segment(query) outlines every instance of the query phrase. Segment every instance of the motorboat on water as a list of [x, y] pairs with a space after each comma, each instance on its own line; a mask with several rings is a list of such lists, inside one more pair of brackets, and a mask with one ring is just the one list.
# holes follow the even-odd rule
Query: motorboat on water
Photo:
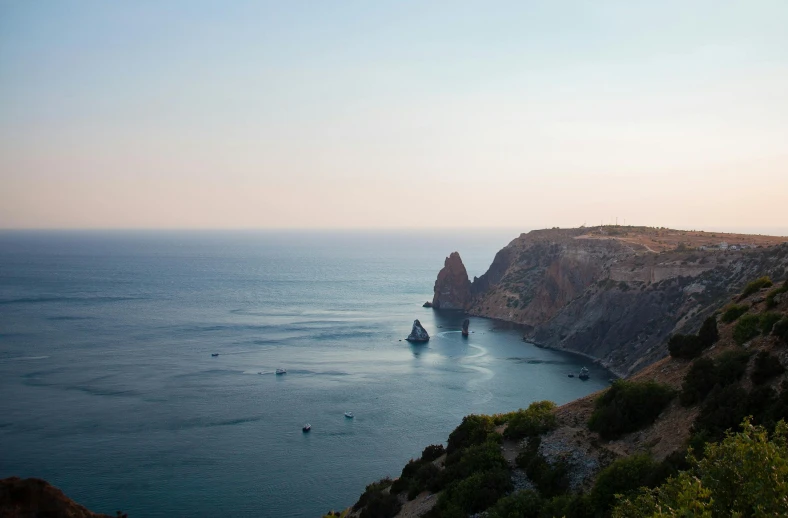
[[348, 411], [349, 412], [345, 412], [344, 415], [347, 418], [353, 418], [354, 416], [352, 412]]
[[218, 357], [219, 355], [219, 353], [212, 353], [211, 356], [214, 357]]
[[582, 367], [578, 376], [581, 380], [585, 380], [589, 379], [589, 372], [587, 368], [583, 367]]
[[303, 426], [302, 431], [305, 433], [310, 431], [311, 429], [311, 425], [307, 423]]
[[278, 375], [285, 374], [287, 373], [286, 369], [278, 368], [276, 370], [276, 374]]

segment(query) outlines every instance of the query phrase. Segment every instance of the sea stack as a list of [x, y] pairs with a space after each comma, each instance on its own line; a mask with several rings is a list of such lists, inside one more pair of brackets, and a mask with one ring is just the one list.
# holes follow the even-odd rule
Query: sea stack
[[470, 305], [472, 297], [471, 288], [471, 283], [468, 277], [467, 271], [460, 257], [459, 253], [455, 251], [450, 254], [445, 260], [444, 266], [438, 274], [434, 287], [434, 297], [431, 305], [436, 309], [443, 309], [462, 310], [467, 309]]
[[427, 332], [420, 323], [419, 319], [415, 319], [413, 325], [412, 330], [410, 334], [406, 339], [407, 341], [412, 342], [427, 342], [430, 338]]
[[431, 302], [430, 301], [426, 301], [423, 305], [422, 307], [427, 308], [432, 308], [433, 306]]
[[469, 334], [469, 319], [466, 318], [463, 322], [462, 325], [462, 336], [467, 337]]

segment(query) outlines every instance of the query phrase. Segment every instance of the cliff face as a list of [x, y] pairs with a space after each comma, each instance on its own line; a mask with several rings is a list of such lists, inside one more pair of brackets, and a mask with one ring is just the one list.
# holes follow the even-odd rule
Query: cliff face
[[[542, 230], [520, 235], [497, 254], [489, 270], [470, 285], [470, 297], [465, 297], [468, 278], [462, 263], [445, 266], [436, 283], [435, 300], [443, 301], [444, 294], [451, 294], [450, 307], [465, 309], [469, 314], [524, 324], [527, 330], [525, 338], [537, 344], [584, 354], [601, 360], [603, 364], [621, 375], [626, 375], [667, 355], [666, 340], [671, 333], [696, 331], [701, 322], [750, 279], [766, 274], [778, 279], [788, 275], [788, 244], [778, 245], [779, 237], [760, 243], [762, 247], [733, 251], [704, 251], [695, 249], [699, 240], [721, 238], [704, 233], [620, 227], [616, 230], [603, 227], [591, 229]], [[765, 240], [767, 236], [736, 236], [742, 243], [748, 238]]]
[[453, 252], [445, 260], [444, 266], [438, 274], [434, 289], [433, 307], [437, 309], [465, 309], [471, 301], [471, 284], [468, 278], [467, 271], [462, 261], [458, 252]]

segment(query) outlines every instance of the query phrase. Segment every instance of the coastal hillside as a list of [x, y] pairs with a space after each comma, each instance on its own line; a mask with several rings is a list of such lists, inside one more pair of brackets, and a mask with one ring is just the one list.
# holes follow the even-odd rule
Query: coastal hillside
[[750, 279], [762, 275], [782, 278], [788, 270], [788, 238], [756, 235], [729, 234], [642, 227], [606, 226], [590, 228], [537, 230], [519, 236], [497, 253], [486, 274], [469, 281], [459, 253], [449, 255], [435, 282], [433, 304], [436, 309], [461, 309], [472, 315], [518, 323], [526, 327], [525, 339], [537, 345], [579, 353], [595, 359], [620, 376], [626, 376], [666, 356], [664, 342], [669, 335], [697, 328], [701, 322]]
[[788, 419], [788, 280], [753, 279], [730, 301], [717, 308], [693, 334], [672, 334], [665, 345], [670, 354], [627, 379], [615, 381], [610, 388], [559, 407], [545, 401], [505, 415], [468, 415], [448, 437], [447, 445], [428, 445], [420, 458], [409, 461], [397, 479], [384, 479], [368, 486], [354, 507], [335, 515], [365, 517], [462, 517], [484, 513], [489, 518], [520, 517], [551, 518], [670, 516], [785, 516], [788, 510], [788, 429], [782, 421]]
[[[0, 479], [0, 517], [5, 518], [57, 517], [72, 518], [110, 518], [110, 515], [94, 513], [70, 499], [62, 491], [43, 480], [34, 478], [23, 479], [16, 477]], [[117, 512], [115, 518], [126, 518], [125, 514]]]

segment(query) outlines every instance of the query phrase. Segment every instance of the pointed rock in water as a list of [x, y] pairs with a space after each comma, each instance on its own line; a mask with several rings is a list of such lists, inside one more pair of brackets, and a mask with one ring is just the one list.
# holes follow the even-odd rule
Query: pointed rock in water
[[406, 339], [407, 341], [412, 342], [427, 342], [430, 338], [426, 330], [423, 328], [418, 319], [414, 321], [411, 333]]
[[466, 309], [470, 307], [472, 297], [471, 288], [471, 283], [468, 277], [467, 271], [462, 261], [458, 252], [453, 252], [445, 260], [444, 266], [438, 274], [434, 287], [434, 297], [431, 305], [436, 309], [455, 309], [459, 310]]
[[467, 337], [469, 334], [469, 329], [468, 331], [469, 325], [469, 319], [465, 319], [463, 322], [462, 327], [462, 335]]
[[427, 308], [432, 308], [433, 306], [431, 302], [430, 301], [426, 301], [423, 305], [422, 307]]

